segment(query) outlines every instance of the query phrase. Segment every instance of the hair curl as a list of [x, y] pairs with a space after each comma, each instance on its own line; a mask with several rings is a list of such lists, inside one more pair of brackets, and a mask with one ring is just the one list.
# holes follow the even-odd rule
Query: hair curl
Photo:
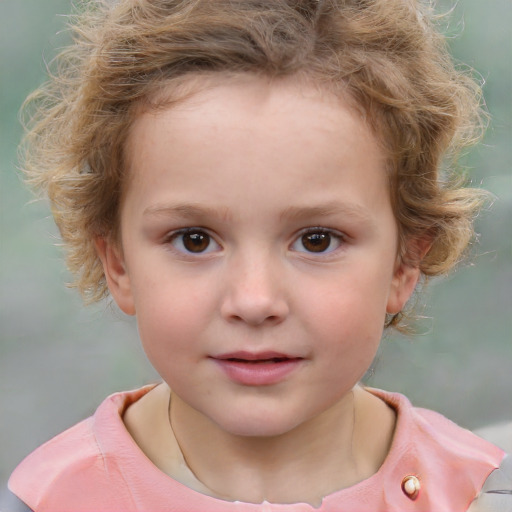
[[[97, 301], [108, 293], [104, 273], [93, 243], [96, 237], [118, 237], [119, 209], [125, 180], [124, 147], [130, 127], [140, 105], [179, 101], [178, 84], [191, 73], [252, 73], [272, 77], [299, 75], [347, 96], [367, 120], [387, 153], [392, 203], [399, 228], [401, 256], [411, 264], [418, 265], [424, 277], [447, 273], [461, 258], [473, 235], [473, 220], [484, 199], [483, 191], [463, 187], [453, 180], [456, 154], [464, 147], [476, 141], [482, 132], [480, 88], [468, 73], [455, 67], [437, 27], [431, 4], [412, 0], [159, 0], [90, 0], [79, 5], [71, 24], [74, 42], [55, 59], [49, 81], [26, 100], [27, 128], [20, 160], [30, 183], [48, 193], [57, 226], [67, 249], [67, 263], [86, 302]], [[408, 239], [427, 237], [433, 242], [430, 251], [422, 258], [406, 250]], [[399, 315], [389, 320], [389, 325], [399, 326]], [[162, 100], [163, 91], [171, 91], [171, 97]]]

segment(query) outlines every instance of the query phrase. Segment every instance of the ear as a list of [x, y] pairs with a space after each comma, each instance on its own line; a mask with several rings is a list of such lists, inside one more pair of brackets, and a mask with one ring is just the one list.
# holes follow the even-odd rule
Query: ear
[[123, 312], [129, 315], [135, 315], [135, 308], [130, 277], [125, 265], [122, 249], [112, 241], [102, 237], [95, 238], [95, 245], [97, 253], [102, 263], [104, 272], [109, 290], [117, 304]]
[[406, 303], [411, 296], [419, 279], [420, 273], [419, 267], [410, 266], [403, 262], [400, 263], [395, 271], [391, 284], [386, 311], [389, 314], [394, 315], [402, 311]]
[[395, 270], [391, 284], [390, 291], [388, 298], [386, 313], [393, 315], [399, 313], [404, 307], [406, 303], [412, 295], [420, 277], [420, 264], [424, 257], [430, 249], [432, 242], [430, 238], [421, 238], [407, 243], [406, 257], [400, 257]]

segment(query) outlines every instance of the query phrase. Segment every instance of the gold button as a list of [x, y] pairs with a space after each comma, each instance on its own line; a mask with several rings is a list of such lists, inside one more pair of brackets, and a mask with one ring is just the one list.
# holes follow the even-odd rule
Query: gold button
[[405, 477], [402, 481], [402, 490], [406, 496], [412, 500], [414, 500], [418, 497], [421, 487], [419, 479], [416, 476], [410, 475]]

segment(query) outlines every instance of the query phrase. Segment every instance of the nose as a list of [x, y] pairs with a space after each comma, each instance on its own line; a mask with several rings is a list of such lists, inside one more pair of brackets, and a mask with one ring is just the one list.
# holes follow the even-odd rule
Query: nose
[[283, 269], [267, 255], [246, 257], [238, 257], [226, 270], [227, 276], [225, 281], [226, 285], [221, 307], [221, 315], [230, 322], [242, 322], [251, 326], [272, 325], [281, 323], [289, 314], [289, 305], [286, 296], [284, 283], [285, 279]]

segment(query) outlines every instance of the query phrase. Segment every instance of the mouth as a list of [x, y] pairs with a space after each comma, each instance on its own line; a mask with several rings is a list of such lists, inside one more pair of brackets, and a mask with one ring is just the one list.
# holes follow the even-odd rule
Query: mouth
[[220, 368], [229, 379], [236, 383], [248, 386], [266, 386], [278, 383], [288, 378], [288, 376], [301, 366], [304, 358], [277, 352], [262, 352], [258, 353], [242, 352], [236, 352], [215, 356], [211, 358]]
[[271, 351], [252, 353], [254, 352], [241, 351], [229, 353], [211, 357], [214, 359], [222, 361], [231, 361], [251, 364], [252, 363], [256, 364], [263, 363], [278, 363], [291, 360], [298, 360], [303, 359], [302, 357], [290, 355], [285, 353]]
[[278, 363], [280, 363], [286, 361], [297, 359], [300, 359], [298, 358], [291, 358], [284, 356], [286, 357], [279, 357], [260, 359], [249, 360], [245, 359], [237, 358], [229, 358], [223, 360], [251, 364]]

